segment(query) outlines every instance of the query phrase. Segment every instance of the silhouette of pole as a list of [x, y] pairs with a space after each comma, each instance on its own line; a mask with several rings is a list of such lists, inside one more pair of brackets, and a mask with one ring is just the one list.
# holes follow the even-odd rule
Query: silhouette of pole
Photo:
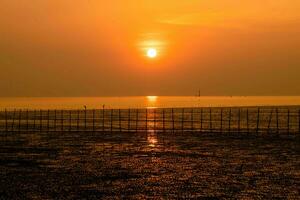
[[260, 117], [260, 108], [258, 108], [257, 113], [257, 124], [256, 122], [257, 126], [256, 129], [256, 133], [260, 132], [259, 131], [259, 127]]

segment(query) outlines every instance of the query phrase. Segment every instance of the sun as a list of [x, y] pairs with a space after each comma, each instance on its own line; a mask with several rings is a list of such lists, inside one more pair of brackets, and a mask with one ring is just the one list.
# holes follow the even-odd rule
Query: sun
[[147, 56], [150, 58], [155, 58], [157, 55], [157, 50], [153, 48], [151, 48], [147, 50]]

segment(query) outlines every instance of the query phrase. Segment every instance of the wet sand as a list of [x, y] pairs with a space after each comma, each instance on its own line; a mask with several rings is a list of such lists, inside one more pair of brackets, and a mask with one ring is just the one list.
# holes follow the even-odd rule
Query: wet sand
[[272, 199], [276, 198], [291, 199], [299, 199], [300, 171], [300, 141], [299, 136], [291, 135], [282, 136], [223, 134], [186, 133], [182, 134], [162, 133], [87, 133], [83, 132], [45, 133], [1, 133], [0, 148], [0, 199], [101, 199], [130, 198], [134, 199], [155, 198], [203, 198], [208, 197], [250, 199]]

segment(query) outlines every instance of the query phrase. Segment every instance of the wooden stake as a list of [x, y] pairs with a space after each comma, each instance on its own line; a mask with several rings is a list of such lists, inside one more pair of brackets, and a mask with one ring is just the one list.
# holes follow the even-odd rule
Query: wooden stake
[[256, 133], [260, 132], [259, 131], [259, 127], [260, 117], [260, 108], [258, 108], [257, 117], [257, 122]]
[[56, 112], [58, 111], [54, 110], [54, 131], [56, 131]]
[[162, 111], [163, 113], [163, 131], [165, 134], [165, 111], [164, 107]]
[[181, 123], [182, 133], [184, 130], [184, 113], [185, 109], [183, 107], [182, 112], [182, 125]]
[[268, 128], [268, 133], [270, 133], [270, 129], [272, 118], [273, 113], [273, 109], [272, 109], [269, 117]]
[[72, 114], [70, 109], [69, 111], [69, 131], [73, 130], [72, 129]]
[[122, 132], [121, 119], [121, 110], [119, 108], [119, 126], [120, 132]]
[[86, 131], [87, 127], [87, 110], [85, 106], [84, 113], [84, 128]]
[[139, 109], [136, 109], [136, 132], [138, 132], [138, 123], [139, 117], [138, 119], [139, 116], [138, 115]]
[[12, 133], [14, 130], [14, 126], [15, 114], [16, 110], [14, 109], [13, 113], [12, 124]]
[[148, 109], [146, 107], [146, 132], [148, 132]]
[[8, 122], [7, 111], [5, 108], [5, 132], [8, 132]]
[[64, 129], [64, 113], [62, 109], [61, 111], [61, 131], [65, 130]]
[[194, 116], [194, 111], [192, 107], [191, 114], [191, 130], [194, 131], [194, 117], [193, 114]]
[[156, 132], [156, 111], [155, 107], [153, 111], [154, 117], [154, 132]]
[[288, 108], [288, 116], [287, 123], [288, 135], [290, 132], [290, 111]]
[[[113, 109], [111, 109], [110, 112], [110, 132], [114, 131], [113, 130]], [[120, 111], [119, 114], [120, 116]], [[120, 118], [119, 119], [120, 121]]]
[[42, 110], [40, 110], [40, 132], [42, 132]]
[[229, 114], [229, 134], [231, 131], [231, 113], [232, 111], [230, 107]]
[[105, 110], [103, 105], [102, 114], [102, 130], [104, 133], [105, 127]]
[[29, 128], [29, 112], [27, 108], [26, 115], [26, 129], [28, 132]]
[[200, 123], [200, 132], [202, 132], [203, 124], [203, 108], [201, 108], [200, 119], [201, 120]]
[[279, 133], [279, 117], [278, 108], [276, 108], [276, 131], [278, 135]]
[[249, 135], [249, 108], [247, 108], [247, 114], [246, 112], [247, 122], [247, 132]]
[[19, 116], [18, 125], [18, 130], [20, 133], [21, 129], [21, 115], [22, 111], [20, 108], [19, 112]]
[[50, 116], [50, 110], [48, 108], [47, 115], [47, 132], [49, 132], [49, 125], [50, 121], [49, 123], [50, 119], [48, 118], [50, 118], [49, 114]]
[[240, 133], [241, 119], [241, 108], [239, 108], [238, 111], [238, 133]]
[[94, 133], [95, 131], [95, 109], [93, 109], [92, 114], [92, 129]]
[[131, 109], [128, 109], [128, 133], [130, 130], [130, 121], [131, 115], [130, 117], [131, 113]]
[[77, 131], [79, 131], [79, 127], [80, 123], [79, 125], [80, 121], [80, 110], [77, 110]]
[[173, 107], [171, 113], [172, 111], [171, 115], [172, 113], [172, 131], [174, 134], [175, 130], [175, 126], [174, 122], [175, 124], [174, 119], [174, 110]]
[[223, 133], [223, 108], [221, 108], [221, 127], [220, 130], [221, 128], [220, 132]]
[[298, 111], [298, 131], [300, 135], [300, 108]]
[[210, 115], [210, 121], [209, 119], [210, 123], [210, 132], [212, 132], [212, 109], [211, 108], [209, 109]]
[[36, 122], [35, 124], [36, 118], [36, 110], [34, 110], [33, 123], [33, 128], [35, 132], [36, 130]]

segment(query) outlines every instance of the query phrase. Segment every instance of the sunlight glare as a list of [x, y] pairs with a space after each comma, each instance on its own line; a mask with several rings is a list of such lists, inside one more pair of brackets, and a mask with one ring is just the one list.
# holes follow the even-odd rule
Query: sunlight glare
[[157, 50], [153, 48], [151, 48], [147, 50], [147, 56], [150, 58], [155, 58], [157, 55]]

